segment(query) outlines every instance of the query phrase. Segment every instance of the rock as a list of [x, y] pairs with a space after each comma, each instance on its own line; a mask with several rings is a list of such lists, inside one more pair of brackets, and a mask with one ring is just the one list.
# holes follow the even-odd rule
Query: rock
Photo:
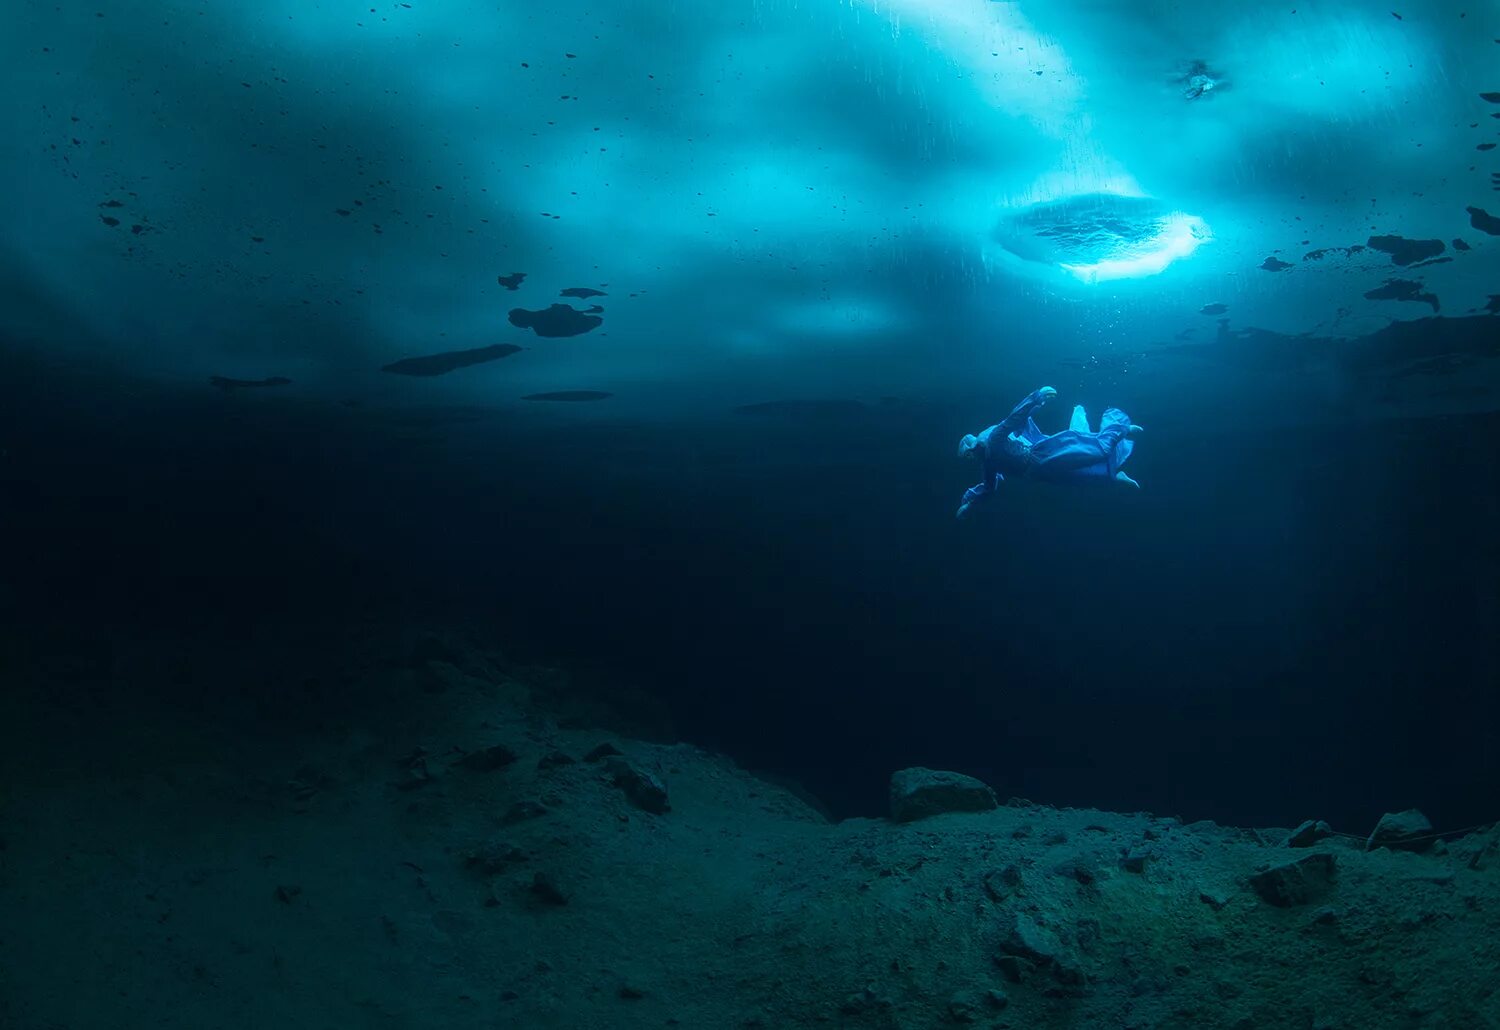
[[547, 814], [549, 810], [538, 801], [527, 799], [513, 803], [502, 818], [502, 825], [509, 825], [537, 818]]
[[623, 791], [632, 804], [645, 811], [660, 815], [671, 810], [666, 788], [655, 775], [619, 757], [613, 757], [608, 760], [607, 768], [612, 778], [612, 782]]
[[402, 777], [391, 784], [398, 790], [412, 790], [428, 785], [433, 779], [427, 763], [427, 753], [424, 748], [418, 747], [411, 752], [397, 760], [397, 764], [402, 770]]
[[1128, 872], [1137, 873], [1143, 873], [1147, 862], [1152, 856], [1152, 851], [1147, 847], [1143, 845], [1131, 849], [1120, 861], [1121, 868]]
[[1012, 864], [998, 870], [988, 870], [983, 877], [983, 883], [986, 894], [993, 902], [1003, 902], [1020, 888], [1022, 881], [1021, 873], [1016, 865]]
[[540, 871], [535, 874], [529, 889], [531, 894], [544, 903], [554, 906], [562, 906], [568, 903], [567, 897], [552, 878], [545, 873]]
[[907, 822], [943, 813], [984, 811], [997, 808], [998, 804], [993, 790], [978, 779], [958, 773], [915, 767], [898, 771], [892, 775], [890, 787], [891, 818], [897, 822]]
[[509, 765], [517, 760], [517, 754], [501, 743], [466, 754], [456, 764], [467, 770], [476, 771], [493, 771]]
[[540, 758], [537, 763], [537, 769], [542, 770], [576, 764], [577, 759], [559, 750], [553, 750]]
[[1286, 845], [1293, 848], [1302, 848], [1309, 847], [1333, 834], [1333, 830], [1329, 824], [1321, 820], [1307, 820], [1294, 829], [1287, 838]]
[[1427, 851], [1434, 841], [1430, 836], [1433, 829], [1431, 824], [1419, 810], [1410, 809], [1402, 812], [1385, 814], [1380, 820], [1367, 842], [1367, 851], [1383, 847], [1395, 850]]
[[1083, 983], [1083, 973], [1067, 949], [1053, 932], [1025, 913], [1013, 913], [1001, 939], [1000, 950], [1003, 955], [1021, 959], [1048, 971], [1059, 983], [1070, 984]]
[[1460, 841], [1455, 847], [1456, 857], [1472, 870], [1483, 871], [1500, 865], [1500, 828], [1493, 828], [1482, 833], [1472, 834]]
[[1074, 856], [1057, 863], [1053, 868], [1053, 873], [1064, 878], [1076, 880], [1079, 884], [1087, 886], [1092, 884], [1098, 879], [1097, 874], [1087, 860], [1080, 856]]
[[849, 1016], [861, 1016], [890, 1009], [892, 1004], [888, 999], [879, 996], [873, 987], [867, 987], [861, 991], [849, 995], [839, 1007], [839, 1014]]
[[1205, 890], [1200, 892], [1198, 896], [1199, 900], [1208, 905], [1216, 911], [1222, 910], [1228, 903], [1228, 897], [1221, 892]]
[[610, 743], [602, 743], [587, 753], [584, 757], [584, 761], [590, 763], [599, 761], [611, 756], [618, 756], [622, 754], [620, 750]]
[[995, 958], [995, 963], [1004, 977], [1010, 982], [1018, 984], [1022, 982], [1026, 974], [1032, 971], [1033, 967], [1029, 962], [1016, 955], [1001, 955]]
[[527, 855], [518, 848], [497, 840], [484, 843], [464, 853], [463, 858], [466, 867], [482, 875], [495, 875], [504, 870], [509, 864], [524, 861]]
[[1339, 911], [1331, 906], [1322, 906], [1314, 911], [1312, 915], [1312, 923], [1316, 925], [1333, 925], [1339, 920]]
[[1336, 875], [1337, 868], [1334, 856], [1326, 853], [1315, 853], [1293, 861], [1273, 866], [1252, 876], [1249, 881], [1257, 894], [1268, 903], [1278, 907], [1287, 907], [1309, 903], [1321, 897], [1331, 889]]
[[297, 885], [278, 885], [275, 889], [274, 895], [277, 901], [286, 904], [291, 904], [296, 898], [302, 894], [302, 888]]
[[951, 1022], [961, 1024], [970, 1024], [977, 1021], [983, 1003], [979, 993], [971, 991], [961, 991], [954, 994], [950, 999], [947, 1006], [947, 1019]]

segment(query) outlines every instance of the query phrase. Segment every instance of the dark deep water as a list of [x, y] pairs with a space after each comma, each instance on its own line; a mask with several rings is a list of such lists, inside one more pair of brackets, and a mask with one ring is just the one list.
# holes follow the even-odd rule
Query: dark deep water
[[[1310, 817], [1358, 829], [1386, 812], [1419, 805], [1439, 830], [1493, 819], [1499, 762], [1495, 676], [1500, 618], [1500, 416], [1487, 415], [1259, 432], [1252, 424], [1208, 434], [1149, 435], [1131, 465], [1145, 490], [1090, 499], [1037, 490], [978, 524], [954, 524], [951, 508], [968, 479], [950, 453], [969, 413], [914, 406], [875, 417], [731, 418], [693, 430], [601, 423], [562, 432], [499, 413], [398, 415], [266, 395], [138, 388], [12, 359], [0, 408], [6, 558], [0, 603], [15, 636], [40, 649], [107, 654], [110, 639], [145, 632], [222, 643], [226, 656], [305, 629], [376, 617], [473, 626], [509, 647], [564, 666], [608, 695], [635, 688], [662, 702], [673, 734], [802, 783], [837, 815], [882, 813], [889, 771], [916, 763], [971, 772], [1008, 794], [1053, 804], [1154, 811], [1241, 825], [1291, 825]], [[188, 684], [192, 699], [144, 690], [142, 703], [189, 705], [213, 721], [212, 684]], [[298, 689], [291, 674], [263, 687], [269, 704]]]

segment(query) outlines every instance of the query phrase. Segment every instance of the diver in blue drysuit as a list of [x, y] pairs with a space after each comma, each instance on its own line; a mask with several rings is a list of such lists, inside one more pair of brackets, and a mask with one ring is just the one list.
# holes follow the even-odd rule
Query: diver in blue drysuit
[[1116, 482], [1138, 488], [1139, 484], [1120, 470], [1135, 446], [1131, 438], [1141, 432], [1120, 409], [1110, 408], [1104, 412], [1098, 432], [1092, 432], [1082, 405], [1074, 409], [1069, 429], [1052, 435], [1041, 433], [1031, 416], [1058, 393], [1052, 387], [1043, 387], [1026, 396], [1004, 420], [976, 435], [965, 435], [959, 445], [959, 457], [975, 456], [982, 466], [982, 481], [966, 491], [956, 515], [960, 520], [994, 497], [999, 485], [1007, 476], [1060, 483]]

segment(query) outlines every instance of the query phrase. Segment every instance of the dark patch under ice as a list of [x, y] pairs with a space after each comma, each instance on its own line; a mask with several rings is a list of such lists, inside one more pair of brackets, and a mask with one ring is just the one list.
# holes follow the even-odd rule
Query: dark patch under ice
[[604, 309], [596, 305], [587, 311], [580, 311], [566, 304], [554, 304], [543, 310], [514, 309], [509, 312], [509, 321], [517, 327], [532, 329], [538, 336], [554, 338], [582, 335], [598, 327], [604, 321], [596, 314]]
[[260, 388], [284, 386], [293, 383], [289, 378], [277, 376], [256, 380], [239, 379], [220, 376], [211, 376], [209, 382], [212, 386], [226, 391], [245, 388]]
[[398, 374], [423, 377], [442, 375], [463, 368], [504, 358], [520, 352], [522, 348], [509, 344], [498, 344], [486, 347], [454, 351], [403, 359], [382, 367], [382, 371]]
[[554, 391], [525, 395], [520, 399], [528, 401], [553, 402], [589, 402], [605, 400], [614, 395], [608, 392], [588, 390], [571, 390], [569, 391]]
[[497, 277], [497, 281], [501, 286], [510, 291], [517, 291], [526, 277], [526, 273], [520, 272], [515, 272], [508, 275], [501, 275]]
[[1490, 235], [1500, 235], [1500, 218], [1490, 214], [1483, 209], [1471, 205], [1466, 210], [1470, 216], [1471, 226]]
[[1303, 261], [1320, 260], [1329, 254], [1340, 254], [1346, 256], [1352, 256], [1361, 252], [1367, 248], [1363, 245], [1355, 245], [1348, 247], [1335, 247], [1323, 248], [1309, 252], [1303, 256]]
[[1396, 235], [1371, 236], [1367, 242], [1369, 248], [1391, 255], [1392, 263], [1401, 266], [1409, 265], [1435, 257], [1443, 253], [1446, 248], [1442, 240], [1412, 240]]
[[1201, 308], [1199, 313], [1205, 315], [1218, 315], [1227, 312], [1228, 306], [1222, 303], [1211, 303]]
[[789, 399], [738, 406], [734, 409], [735, 413], [757, 416], [777, 416], [815, 419], [841, 417], [863, 413], [867, 406], [858, 400], [846, 399]]
[[1278, 272], [1290, 269], [1292, 265], [1273, 256], [1269, 256], [1259, 267], [1263, 270], [1274, 272]]
[[605, 292], [597, 289], [585, 287], [571, 287], [560, 290], [560, 296], [582, 299], [598, 296], [608, 296]]
[[1436, 313], [1440, 310], [1440, 301], [1436, 295], [1426, 292], [1422, 283], [1413, 280], [1391, 279], [1375, 289], [1367, 292], [1363, 295], [1366, 299], [1421, 302], [1429, 304]]

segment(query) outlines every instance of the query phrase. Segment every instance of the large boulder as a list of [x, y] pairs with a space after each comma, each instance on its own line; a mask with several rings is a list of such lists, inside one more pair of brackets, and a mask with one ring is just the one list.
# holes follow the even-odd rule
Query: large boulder
[[1334, 832], [1329, 824], [1321, 820], [1306, 820], [1291, 832], [1286, 842], [1287, 846], [1293, 848], [1305, 848], [1310, 847], [1322, 840], [1332, 836]]
[[1433, 845], [1432, 825], [1419, 810], [1410, 809], [1399, 813], [1388, 813], [1382, 816], [1367, 842], [1367, 850], [1374, 850], [1381, 847], [1397, 850], [1426, 851]]
[[1273, 866], [1250, 877], [1251, 886], [1264, 901], [1279, 908], [1306, 904], [1321, 898], [1331, 890], [1336, 876], [1337, 864], [1333, 854], [1314, 853], [1293, 861]]
[[891, 818], [897, 822], [906, 822], [948, 812], [971, 812], [995, 809], [999, 806], [994, 791], [980, 780], [960, 773], [915, 767], [896, 771], [890, 779]]

